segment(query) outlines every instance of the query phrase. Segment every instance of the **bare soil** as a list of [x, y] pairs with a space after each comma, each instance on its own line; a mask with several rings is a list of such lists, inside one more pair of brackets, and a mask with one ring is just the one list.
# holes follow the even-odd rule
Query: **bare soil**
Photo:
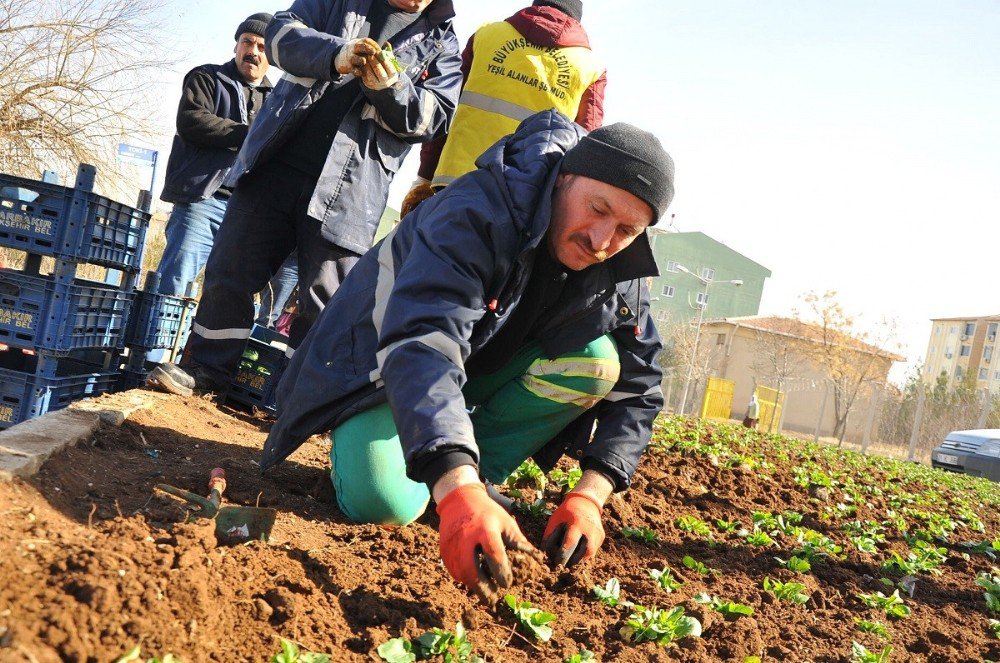
[[[111, 661], [139, 643], [145, 657], [172, 653], [184, 661], [264, 661], [279, 650], [279, 638], [291, 639], [307, 650], [330, 653], [335, 661], [379, 660], [374, 648], [395, 636], [415, 637], [433, 627], [452, 629], [459, 620], [467, 626], [476, 651], [491, 661], [561, 661], [586, 647], [604, 661], [713, 661], [726, 660], [849, 661], [852, 639], [877, 651], [884, 643], [855, 629], [853, 620], [879, 618], [855, 598], [856, 593], [884, 590], [876, 557], [845, 548], [846, 558], [815, 565], [811, 574], [795, 576], [773, 558], [788, 557], [792, 547], [752, 548], [736, 535], [715, 535], [715, 544], [677, 529], [675, 519], [689, 513], [711, 523], [717, 518], [737, 519], [747, 526], [753, 511], [800, 511], [807, 526], [834, 534], [834, 527], [816, 516], [825, 504], [795, 483], [781, 460], [766, 482], [748, 468], [723, 466], [710, 456], [671, 452], [647, 454], [630, 491], [614, 498], [605, 511], [608, 538], [599, 559], [572, 574], [533, 566], [512, 593], [558, 616], [550, 643], [535, 642], [518, 630], [506, 606], [483, 607], [451, 581], [439, 560], [434, 509], [411, 527], [391, 528], [351, 524], [338, 512], [328, 477], [328, 444], [315, 437], [275, 471], [262, 476], [256, 465], [269, 421], [201, 399], [164, 396], [156, 408], [137, 412], [121, 428], [102, 428], [92, 441], [54, 456], [31, 481], [0, 485], [0, 661]], [[980, 554], [966, 560], [955, 549], [940, 576], [919, 576], [909, 619], [890, 623], [894, 661], [977, 661], [1000, 658], [1000, 642], [985, 628], [989, 616], [974, 574], [991, 566]], [[160, 481], [203, 493], [210, 469], [217, 465], [229, 473], [226, 503], [277, 507], [280, 512], [270, 541], [227, 547], [216, 546], [211, 522], [185, 523], [186, 512], [177, 501], [152, 491]], [[618, 577], [625, 598], [640, 605], [681, 606], [705, 624], [702, 639], [686, 638], [673, 647], [626, 644], [618, 633], [630, 611], [597, 603], [590, 588]], [[760, 587], [766, 577], [806, 582], [812, 598], [804, 607], [777, 601]], [[754, 615], [730, 620], [691, 600], [702, 591], [753, 606]], [[647, 569], [669, 566], [685, 584], [674, 594], [663, 592], [649, 580]], [[994, 538], [1000, 531], [995, 505], [969, 504], [979, 510], [987, 531], [977, 538]], [[682, 556], [690, 555], [723, 572], [704, 578], [682, 567]], [[530, 540], [539, 542], [546, 519], [522, 514], [517, 517]], [[622, 526], [653, 528], [660, 540], [649, 544], [622, 536]], [[876, 495], [857, 517], [879, 519], [887, 504]], [[858, 480], [882, 485], [886, 477], [874, 470]], [[551, 485], [543, 495], [554, 508], [560, 496]], [[889, 538], [893, 549], [906, 550], [903, 541]]]

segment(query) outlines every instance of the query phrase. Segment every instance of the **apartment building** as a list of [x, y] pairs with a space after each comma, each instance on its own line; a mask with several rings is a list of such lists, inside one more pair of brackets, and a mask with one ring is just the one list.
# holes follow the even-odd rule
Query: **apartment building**
[[974, 379], [977, 390], [988, 391], [992, 394], [1000, 393], [1000, 360], [993, 362], [1000, 319], [1000, 314], [987, 316], [933, 319], [930, 337], [924, 362], [923, 379], [930, 385], [934, 385], [942, 373], [947, 377], [949, 386], [954, 387], [966, 379]]

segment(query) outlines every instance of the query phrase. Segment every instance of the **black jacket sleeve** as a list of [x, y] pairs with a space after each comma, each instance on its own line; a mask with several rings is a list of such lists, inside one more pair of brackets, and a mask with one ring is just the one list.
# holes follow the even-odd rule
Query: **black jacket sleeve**
[[189, 72], [185, 78], [177, 116], [177, 133], [188, 143], [202, 147], [239, 149], [247, 135], [248, 125], [215, 115], [214, 100], [216, 80], [207, 70], [197, 68]]

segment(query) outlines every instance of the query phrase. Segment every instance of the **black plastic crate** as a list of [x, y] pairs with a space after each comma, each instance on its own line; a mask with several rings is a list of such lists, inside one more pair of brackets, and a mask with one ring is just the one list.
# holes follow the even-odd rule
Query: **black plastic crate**
[[77, 188], [72, 188], [0, 173], [0, 246], [18, 249], [30, 253], [74, 261], [93, 263], [133, 272], [140, 270], [143, 244], [151, 216], [149, 212], [116, 202], [92, 191], [95, 171], [92, 166], [83, 165], [78, 173]]
[[73, 350], [91, 348], [123, 348], [125, 327], [133, 294], [101, 284], [78, 279], [71, 284], [60, 283], [52, 276], [35, 276], [12, 270], [0, 270], [0, 343], [20, 348], [33, 349], [55, 354], [66, 354]]
[[183, 348], [184, 339], [192, 324], [196, 304], [194, 300], [143, 291], [138, 291], [132, 304], [125, 336], [125, 345], [138, 350], [149, 350], [173, 347], [177, 334], [181, 336], [179, 347]]
[[269, 329], [254, 325], [251, 337], [248, 341], [228, 394], [228, 399], [258, 408], [271, 413], [276, 413], [276, 399], [277, 385], [288, 360], [285, 354], [288, 338]]
[[119, 376], [117, 370], [103, 370], [81, 361], [66, 359], [59, 360], [54, 377], [46, 377], [37, 373], [39, 357], [16, 349], [0, 350], [0, 430], [50, 411], [58, 410], [77, 400], [106, 393], [112, 390]]

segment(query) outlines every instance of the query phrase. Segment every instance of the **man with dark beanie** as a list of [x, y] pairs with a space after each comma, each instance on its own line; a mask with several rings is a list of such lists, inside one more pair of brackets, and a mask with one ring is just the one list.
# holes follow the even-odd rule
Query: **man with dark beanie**
[[253, 326], [253, 294], [263, 287], [294, 248], [299, 266], [299, 310], [290, 330], [289, 347], [294, 350], [361, 254], [370, 248], [387, 200], [389, 185], [412, 145], [443, 135], [453, 117], [461, 85], [459, 46], [451, 24], [454, 16], [453, 0], [295, 0], [289, 10], [277, 13], [266, 30], [267, 55], [285, 73], [250, 132], [225, 182], [235, 190], [207, 266], [202, 298], [181, 366], [170, 364], [159, 367], [157, 378], [163, 388], [178, 393], [227, 390]]
[[499, 138], [514, 131], [521, 120], [534, 112], [555, 108], [590, 132], [603, 122], [603, 101], [606, 79], [604, 67], [590, 49], [589, 37], [580, 22], [583, 14], [581, 0], [535, 0], [531, 6], [520, 10], [505, 20], [484, 25], [469, 39], [462, 55], [463, 91], [453, 124], [447, 136], [423, 144], [417, 178], [400, 206], [403, 217], [417, 204], [462, 175], [474, 169], [476, 158]]
[[188, 284], [196, 278], [205, 265], [222, 221], [232, 190], [222, 184], [251, 126], [271, 88], [265, 77], [269, 64], [264, 48], [264, 33], [272, 15], [257, 12], [246, 18], [235, 30], [235, 58], [222, 65], [206, 64], [192, 69], [185, 77], [177, 117], [177, 129], [167, 166], [164, 188], [160, 199], [175, 204], [166, 226], [166, 247], [157, 269], [160, 274], [160, 293], [175, 296], [183, 295]]
[[279, 415], [265, 444], [261, 468], [275, 467], [312, 434], [330, 430], [332, 478], [341, 511], [355, 522], [404, 525], [422, 515], [432, 497], [440, 518], [440, 553], [451, 576], [487, 599], [513, 582], [506, 549], [534, 551], [513, 518], [487, 494], [484, 482], [501, 482], [529, 457], [547, 471], [565, 454], [581, 463], [582, 477], [551, 517], [540, 542], [555, 565], [571, 565], [593, 558], [604, 541], [601, 508], [612, 492], [627, 489], [663, 403], [657, 357], [662, 345], [650, 317], [645, 279], [657, 273], [645, 230], [663, 216], [673, 196], [674, 164], [654, 135], [620, 122], [589, 133], [555, 110], [533, 114], [481, 156], [475, 169], [420, 205], [357, 263], [292, 359], [279, 387]]

